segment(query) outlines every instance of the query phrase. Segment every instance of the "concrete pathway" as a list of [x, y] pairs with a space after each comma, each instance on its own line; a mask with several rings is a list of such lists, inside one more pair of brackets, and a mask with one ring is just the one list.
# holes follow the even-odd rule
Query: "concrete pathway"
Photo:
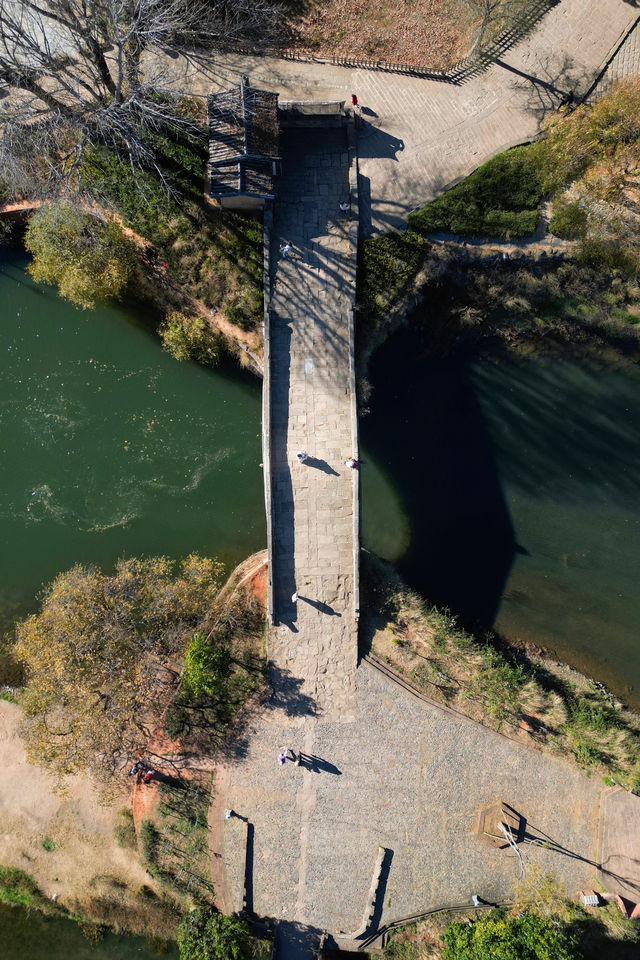
[[[347, 128], [291, 130], [282, 136], [283, 173], [275, 206], [271, 248], [272, 292], [270, 309], [271, 451], [274, 626], [269, 629], [268, 646], [274, 689], [288, 710], [297, 709], [302, 715], [313, 711], [321, 718], [348, 715], [352, 699], [357, 653], [357, 625], [354, 615], [354, 541], [353, 505], [357, 473], [343, 463], [356, 453], [351, 414], [351, 393], [349, 320], [355, 293], [356, 249], [339, 202], [349, 198]], [[293, 245], [292, 255], [282, 258], [279, 248], [285, 239]], [[297, 451], [308, 453], [307, 462], [298, 463]], [[296, 603], [291, 600], [295, 590], [300, 595]]]
[[435, 197], [445, 186], [466, 175], [497, 152], [535, 136], [549, 111], [555, 109], [568, 93], [585, 94], [640, 17], [640, 10], [621, 0], [562, 0], [544, 17], [534, 31], [485, 72], [458, 86], [396, 74], [264, 58], [229, 56], [212, 57], [206, 62], [166, 59], [153, 64], [181, 91], [204, 94], [228, 86], [246, 73], [254, 84], [280, 91], [281, 99], [344, 100], [356, 91], [367, 123], [359, 142], [361, 205], [361, 220], [364, 234], [404, 226], [407, 213]]

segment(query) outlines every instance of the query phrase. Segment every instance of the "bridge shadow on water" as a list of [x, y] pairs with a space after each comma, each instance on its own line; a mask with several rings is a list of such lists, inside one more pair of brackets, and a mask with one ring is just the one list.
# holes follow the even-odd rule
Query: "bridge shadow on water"
[[471, 627], [486, 628], [493, 626], [516, 552], [527, 552], [517, 545], [509, 510], [506, 503], [491, 442], [481, 411], [469, 360], [460, 356], [444, 358], [421, 355], [414, 331], [400, 331], [371, 362], [371, 381], [375, 385], [371, 412], [361, 423], [362, 442], [384, 466], [392, 484], [400, 493], [410, 521], [411, 538], [408, 550], [396, 564], [403, 578], [431, 602], [449, 609]]

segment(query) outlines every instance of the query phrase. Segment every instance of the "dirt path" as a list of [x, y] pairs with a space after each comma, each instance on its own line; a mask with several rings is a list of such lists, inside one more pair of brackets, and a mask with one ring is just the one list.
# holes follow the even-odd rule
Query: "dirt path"
[[[111, 803], [103, 804], [89, 777], [76, 776], [65, 779], [65, 796], [56, 793], [53, 778], [41, 768], [28, 762], [20, 729], [23, 714], [17, 705], [0, 700], [0, 763], [2, 770], [0, 781], [0, 804], [2, 828], [0, 832], [0, 864], [19, 868], [33, 876], [47, 897], [57, 896], [64, 903], [96, 892], [110, 879], [125, 884], [133, 891], [150, 881], [135, 852], [119, 847], [114, 836], [119, 810], [130, 805], [130, 795], [126, 784]], [[56, 848], [49, 852], [42, 847], [45, 837], [54, 842]]]

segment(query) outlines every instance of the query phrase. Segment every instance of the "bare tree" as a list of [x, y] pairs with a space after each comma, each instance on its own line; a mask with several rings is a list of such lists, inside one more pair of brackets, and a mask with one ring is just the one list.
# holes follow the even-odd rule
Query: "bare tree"
[[168, 90], [161, 71], [142, 67], [143, 54], [155, 51], [169, 54], [188, 50], [197, 45], [218, 49], [243, 43], [254, 44], [272, 39], [279, 26], [279, 0], [47, 0], [0, 0], [0, 85], [2, 132], [0, 139], [0, 166], [14, 193], [37, 180], [45, 191], [71, 181], [86, 145], [99, 143], [128, 155], [134, 165], [154, 165], [153, 132], [170, 126], [190, 130], [194, 123]]

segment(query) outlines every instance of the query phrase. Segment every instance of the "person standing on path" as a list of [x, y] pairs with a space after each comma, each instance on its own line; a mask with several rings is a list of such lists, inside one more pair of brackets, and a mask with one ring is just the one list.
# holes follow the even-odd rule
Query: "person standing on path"
[[292, 252], [292, 247], [289, 241], [285, 241], [280, 244], [280, 252], [283, 258], [285, 258]]
[[358, 460], [354, 458], [351, 458], [344, 461], [345, 466], [347, 466], [353, 469], [356, 469], [359, 465], [359, 464]]
[[304, 451], [298, 451], [296, 455], [297, 458], [299, 463], [304, 463], [308, 458], [308, 454]]
[[295, 604], [298, 600], [298, 591], [294, 592], [291, 598], [291, 602]]

